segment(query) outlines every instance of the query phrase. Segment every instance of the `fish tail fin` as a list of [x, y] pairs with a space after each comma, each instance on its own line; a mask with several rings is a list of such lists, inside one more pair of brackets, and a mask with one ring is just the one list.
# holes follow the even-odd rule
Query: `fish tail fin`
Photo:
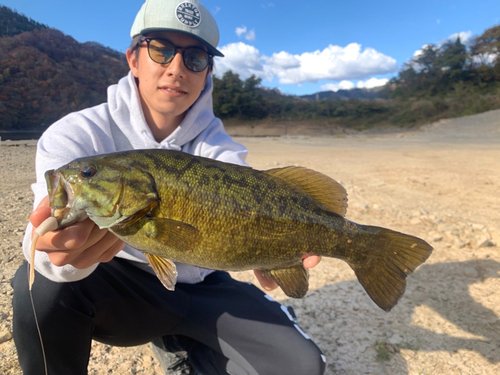
[[358, 263], [348, 262], [355, 273], [359, 281], [372, 300], [383, 310], [390, 311], [397, 303], [404, 293], [406, 286], [406, 277], [410, 274], [429, 257], [433, 249], [428, 243], [419, 238], [383, 228], [375, 227], [366, 227], [374, 236], [372, 240], [367, 242], [368, 246], [363, 261]]

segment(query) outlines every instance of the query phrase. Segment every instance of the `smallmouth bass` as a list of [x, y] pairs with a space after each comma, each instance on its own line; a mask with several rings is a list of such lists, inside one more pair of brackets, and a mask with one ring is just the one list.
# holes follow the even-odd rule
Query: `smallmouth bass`
[[346, 261], [354, 271], [359, 281], [373, 301], [385, 311], [389, 311], [403, 295], [406, 285], [406, 277], [428, 258], [433, 248], [422, 239], [380, 227], [356, 224], [344, 218], [347, 207], [347, 195], [345, 189], [333, 179], [318, 172], [301, 167], [286, 167], [262, 171], [169, 150], [135, 150], [80, 158], [57, 169], [45, 172], [53, 216], [57, 221], [57, 230], [76, 222], [89, 218], [101, 228], [106, 228], [128, 244], [144, 253], [161, 282], [170, 290], [174, 289], [177, 274], [174, 261], [211, 269], [234, 271], [257, 269], [276, 281], [286, 295], [295, 298], [303, 298], [308, 290], [308, 272], [302, 264], [303, 257], [309, 255], [332, 257]]

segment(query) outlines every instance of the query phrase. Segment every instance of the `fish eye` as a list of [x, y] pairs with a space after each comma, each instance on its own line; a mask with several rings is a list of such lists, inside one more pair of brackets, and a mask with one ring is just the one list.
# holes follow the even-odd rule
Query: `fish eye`
[[80, 171], [80, 175], [84, 178], [90, 178], [94, 176], [97, 172], [97, 169], [93, 166], [83, 166]]

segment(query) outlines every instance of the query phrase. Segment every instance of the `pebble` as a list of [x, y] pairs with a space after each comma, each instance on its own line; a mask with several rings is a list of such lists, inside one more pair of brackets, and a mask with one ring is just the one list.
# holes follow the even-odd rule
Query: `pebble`
[[393, 345], [397, 345], [403, 342], [403, 338], [398, 334], [395, 334], [389, 338], [388, 341], [389, 343]]
[[474, 224], [472, 224], [472, 229], [476, 231], [480, 231], [485, 229], [485, 226], [481, 224], [472, 223]]
[[462, 248], [466, 246], [466, 245], [457, 235], [454, 239], [454, 243], [458, 248]]
[[442, 234], [438, 232], [432, 231], [433, 232], [429, 232], [429, 237], [431, 241], [435, 242], [439, 242], [443, 240], [443, 236]]
[[478, 272], [474, 267], [469, 266], [464, 268], [464, 275], [468, 277], [474, 278], [478, 278], [479, 277], [479, 273]]
[[476, 244], [477, 248], [480, 248], [494, 246], [494, 244], [487, 236], [483, 236], [476, 239]]
[[1, 332], [0, 333], [0, 344], [8, 341], [12, 339], [12, 335], [10, 331], [3, 331]]

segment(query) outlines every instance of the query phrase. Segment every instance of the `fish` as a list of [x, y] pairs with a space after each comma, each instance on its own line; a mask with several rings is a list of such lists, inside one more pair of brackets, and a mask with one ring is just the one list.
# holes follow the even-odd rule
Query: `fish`
[[429, 258], [433, 248], [420, 238], [381, 227], [355, 223], [345, 218], [347, 210], [347, 193], [343, 186], [325, 174], [303, 167], [293, 166], [270, 169], [264, 171], [171, 150], [147, 149], [111, 153], [79, 158], [55, 170], [49, 170], [45, 174], [52, 212], [50, 230], [60, 229], [89, 217], [99, 228], [108, 230], [129, 245], [144, 253], [155, 273], [167, 289], [174, 291], [177, 273], [174, 261], [209, 269], [231, 271], [258, 270], [275, 281], [288, 297], [303, 298], [309, 290], [309, 271], [303, 266], [303, 258], [312, 255], [342, 259], [352, 268], [358, 280], [374, 303], [385, 311], [391, 310], [401, 298], [406, 288], [406, 277]]

